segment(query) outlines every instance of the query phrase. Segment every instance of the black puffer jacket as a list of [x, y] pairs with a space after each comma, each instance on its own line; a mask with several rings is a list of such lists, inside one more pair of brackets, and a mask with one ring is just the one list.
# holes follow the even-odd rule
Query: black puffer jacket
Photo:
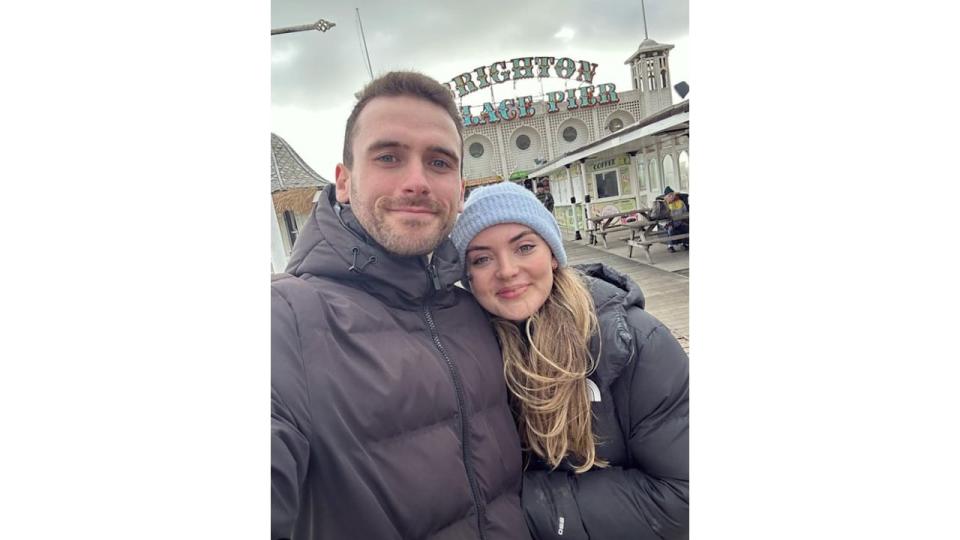
[[665, 539], [688, 538], [688, 358], [669, 330], [643, 309], [644, 301], [640, 287], [626, 276], [606, 266], [596, 264], [577, 267], [588, 275], [588, 282], [597, 310], [602, 337], [590, 342], [594, 355], [602, 338], [598, 368], [590, 377], [599, 390], [600, 400], [593, 402], [593, 430], [598, 439], [597, 455], [612, 466], [575, 475], [567, 462], [551, 473], [541, 460], [534, 459], [524, 475], [522, 500], [528, 523], [535, 538], [568, 540]]
[[287, 274], [275, 276], [272, 286], [272, 539], [530, 539], [520, 508], [521, 456], [519, 440], [509, 408], [498, 345], [484, 312], [467, 292], [451, 285], [461, 276], [454, 247], [447, 241], [435, 254], [431, 265], [422, 257], [394, 257], [366, 237], [348, 206], [337, 215], [332, 186], [327, 188], [296, 244]]

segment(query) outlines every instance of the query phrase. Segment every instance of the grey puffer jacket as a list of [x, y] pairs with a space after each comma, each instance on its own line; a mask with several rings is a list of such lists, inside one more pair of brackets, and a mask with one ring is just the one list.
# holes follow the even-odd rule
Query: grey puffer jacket
[[599, 391], [599, 400], [591, 403], [594, 416], [593, 429], [598, 441], [597, 455], [611, 465], [606, 468], [594, 468], [582, 474], [574, 474], [566, 461], [553, 473], [541, 460], [533, 459], [524, 475], [522, 499], [527, 520], [534, 538], [567, 540], [676, 539], [688, 537], [688, 358], [668, 329], [644, 310], [643, 295], [638, 285], [626, 276], [606, 266], [595, 264], [576, 267], [584, 272], [597, 310], [600, 332], [591, 343], [592, 353], [600, 352], [597, 370], [589, 377]]
[[272, 285], [272, 539], [529, 539], [519, 500], [522, 473], [520, 443], [509, 407], [498, 344], [485, 314], [469, 293], [453, 285], [461, 272], [453, 246], [448, 241], [436, 251], [430, 264], [425, 257], [396, 257], [367, 237], [349, 209], [335, 204], [333, 186], [328, 186], [299, 237], [286, 273], [275, 276]]

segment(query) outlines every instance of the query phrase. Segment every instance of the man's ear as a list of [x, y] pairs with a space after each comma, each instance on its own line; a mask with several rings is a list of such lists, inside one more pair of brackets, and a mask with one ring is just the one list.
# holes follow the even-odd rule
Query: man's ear
[[349, 169], [342, 163], [338, 163], [335, 170], [336, 180], [336, 197], [337, 201], [343, 204], [349, 203], [351, 174]]

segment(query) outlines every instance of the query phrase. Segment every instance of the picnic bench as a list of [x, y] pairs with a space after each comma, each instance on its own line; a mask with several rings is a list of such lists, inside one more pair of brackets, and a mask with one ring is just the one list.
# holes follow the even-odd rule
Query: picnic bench
[[637, 214], [646, 209], [634, 209], [628, 211], [589, 218], [589, 222], [594, 226], [588, 229], [589, 235], [589, 245], [596, 245], [598, 236], [602, 240], [604, 248], [607, 249], [607, 234], [616, 231], [625, 230], [629, 224], [637, 220]]
[[629, 246], [628, 257], [632, 258], [634, 246], [644, 248], [645, 254], [649, 263], [654, 264], [650, 252], [650, 248], [653, 244], [660, 243], [669, 243], [676, 240], [681, 240], [689, 238], [689, 233], [677, 234], [670, 235], [664, 231], [666, 224], [672, 221], [685, 221], [689, 219], [689, 212], [678, 217], [653, 220], [649, 219], [648, 215], [644, 215], [645, 220], [633, 222], [625, 225], [631, 229], [631, 235], [626, 241]]

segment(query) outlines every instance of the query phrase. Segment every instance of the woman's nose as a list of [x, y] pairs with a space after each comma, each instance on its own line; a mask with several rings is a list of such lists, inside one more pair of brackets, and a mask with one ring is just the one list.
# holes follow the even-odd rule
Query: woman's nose
[[497, 273], [499, 278], [503, 279], [511, 277], [517, 273], [517, 267], [510, 258], [505, 258], [498, 264]]

